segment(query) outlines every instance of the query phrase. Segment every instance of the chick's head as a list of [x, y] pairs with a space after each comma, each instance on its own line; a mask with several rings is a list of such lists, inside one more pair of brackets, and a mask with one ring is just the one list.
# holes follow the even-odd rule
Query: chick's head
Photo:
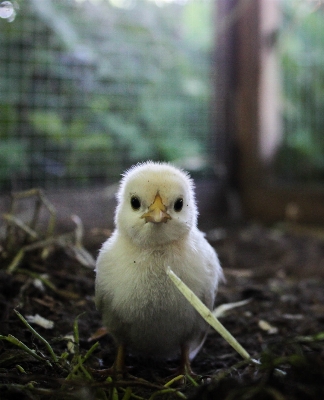
[[141, 247], [151, 247], [162, 246], [186, 236], [197, 222], [197, 209], [195, 201], [193, 181], [186, 172], [165, 163], [148, 162], [133, 167], [124, 174], [117, 196], [118, 203], [116, 211], [115, 220], [118, 231], [132, 240], [132, 242]]

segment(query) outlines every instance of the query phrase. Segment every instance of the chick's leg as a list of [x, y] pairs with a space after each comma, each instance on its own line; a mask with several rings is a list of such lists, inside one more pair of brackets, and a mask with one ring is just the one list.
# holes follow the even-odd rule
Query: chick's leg
[[116, 358], [113, 367], [114, 373], [118, 376], [123, 376], [125, 372], [125, 348], [124, 344], [119, 344], [117, 350]]
[[191, 364], [189, 356], [189, 346], [186, 344], [185, 344], [181, 346], [181, 350], [180, 365], [179, 370], [180, 374], [193, 376], [193, 377], [197, 375], [192, 371], [191, 366]]
[[182, 345], [181, 344], [180, 362], [179, 366], [172, 375], [168, 377], [168, 384], [169, 384], [175, 380], [176, 380], [178, 385], [184, 385], [186, 382], [188, 376], [189, 376], [193, 378], [197, 378], [197, 375], [192, 371], [191, 366], [189, 354], [190, 354], [189, 350], [189, 346], [186, 344]]
[[119, 379], [123, 378], [126, 372], [125, 361], [125, 351], [126, 353], [125, 347], [122, 343], [117, 346], [117, 352], [115, 360], [113, 364], [110, 368], [101, 370], [99, 372], [100, 375], [105, 377], [109, 376], [113, 376], [118, 379]]

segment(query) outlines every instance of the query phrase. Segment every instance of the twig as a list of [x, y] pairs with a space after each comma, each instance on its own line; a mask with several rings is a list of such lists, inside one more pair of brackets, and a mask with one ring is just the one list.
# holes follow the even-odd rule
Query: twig
[[83, 358], [83, 363], [85, 363], [92, 354], [99, 346], [99, 342], [96, 342], [87, 352]]
[[27, 225], [23, 221], [11, 214], [6, 213], [2, 215], [3, 219], [7, 221], [8, 222], [15, 224], [17, 226], [27, 234], [33, 239], [38, 239], [39, 236], [35, 230]]
[[7, 336], [0, 335], [0, 340], [5, 340], [17, 346], [32, 356], [36, 359], [40, 361], [44, 362], [48, 365], [52, 367], [52, 365], [48, 360], [41, 356], [36, 353], [35, 350], [31, 349], [18, 339], [12, 335], [10, 334]]
[[78, 299], [79, 297], [77, 294], [70, 291], [62, 290], [64, 289], [59, 289], [51, 282], [47, 279], [45, 278], [41, 275], [32, 271], [30, 271], [25, 269], [17, 268], [16, 272], [27, 275], [35, 279], [39, 279], [43, 284], [49, 288], [58, 295], [64, 298], [73, 299]]
[[83, 312], [75, 318], [73, 325], [74, 342], [76, 345], [76, 354], [78, 357], [79, 353], [79, 334], [78, 323], [79, 317], [85, 314], [85, 312]]
[[122, 400], [129, 400], [131, 397], [137, 400], [146, 400], [142, 397], [134, 394], [133, 395], [131, 387], [127, 387], [126, 389], [122, 388], [119, 389], [125, 393]]
[[[167, 274], [175, 285], [179, 290], [187, 299], [202, 317], [242, 356], [242, 358], [258, 366], [262, 366], [261, 365], [260, 361], [251, 358], [249, 354], [238, 342], [230, 333], [219, 321], [213, 314], [201, 301], [175, 273], [168, 266]], [[286, 373], [276, 367], [275, 372], [283, 377]]]
[[63, 245], [66, 240], [70, 238], [72, 234], [70, 233], [66, 233], [68, 234], [63, 234], [57, 237], [52, 237], [42, 240], [36, 242], [22, 247], [17, 254], [7, 269], [8, 274], [9, 273], [13, 273], [15, 271], [23, 257], [25, 253], [25, 252], [32, 251], [37, 249], [44, 248], [50, 245], [54, 244]]
[[179, 398], [186, 399], [188, 398], [181, 392], [176, 389], [170, 388], [166, 388], [164, 389], [163, 389], [153, 393], [150, 397], [149, 400], [152, 400], [156, 398], [157, 396], [164, 395], [171, 393], [177, 394]]
[[167, 273], [170, 278], [179, 290], [187, 299], [204, 319], [240, 354], [244, 358], [253, 361], [248, 353], [238, 342], [230, 333], [219, 321], [212, 313], [191, 290], [184, 283], [171, 269], [172, 268], [168, 267]]
[[52, 348], [45, 338], [44, 338], [33, 328], [31, 326], [23, 316], [16, 310], [14, 310], [16, 314], [19, 318], [24, 324], [40, 341], [44, 343], [52, 358], [55, 363], [59, 362], [58, 361], [58, 359], [54, 352]]
[[167, 387], [165, 388], [172, 386], [173, 384], [174, 383], [178, 381], [183, 379], [185, 376], [181, 374], [182, 375], [179, 375], [175, 377], [169, 381], [165, 384], [164, 383], [164, 387]]

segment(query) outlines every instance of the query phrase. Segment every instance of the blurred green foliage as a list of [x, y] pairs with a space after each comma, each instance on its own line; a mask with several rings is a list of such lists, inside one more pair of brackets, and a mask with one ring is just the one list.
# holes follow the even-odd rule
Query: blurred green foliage
[[[0, 187], [9, 187], [13, 181], [26, 178], [32, 180], [32, 184], [46, 184], [45, 180], [57, 179], [71, 183], [105, 181], [116, 178], [125, 166], [144, 159], [181, 160], [193, 157], [205, 158], [208, 146], [210, 81], [209, 76], [212, 30], [210, 19], [213, 1], [178, 3], [166, 3], [160, 6], [145, 0], [111, 2], [107, 1], [41, 0], [21, 1], [16, 19], [10, 23], [1, 19], [0, 54]], [[114, 7], [111, 3], [119, 5], [135, 5], [130, 8]]]
[[324, 53], [323, 49], [324, 43], [324, 9], [323, 4], [315, 1], [283, 0], [282, 4], [283, 10], [283, 25], [279, 35], [279, 47], [281, 60], [283, 80], [283, 111], [284, 133], [283, 141], [277, 156], [276, 165], [279, 175], [289, 180], [321, 182], [324, 178]]

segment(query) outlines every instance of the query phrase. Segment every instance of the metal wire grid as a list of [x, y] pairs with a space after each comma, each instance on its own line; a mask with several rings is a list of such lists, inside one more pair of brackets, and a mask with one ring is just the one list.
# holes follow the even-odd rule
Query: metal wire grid
[[151, 2], [138, 0], [131, 9], [116, 8], [106, 1], [99, 2], [66, 0], [33, 0], [21, 3], [15, 20], [10, 23], [0, 19], [2, 33], [0, 40], [0, 190], [29, 188], [34, 186], [55, 187], [91, 185], [115, 180], [127, 165], [149, 158], [175, 161], [200, 169], [206, 169], [206, 160], [211, 129], [209, 110], [210, 90], [209, 78], [211, 39], [205, 37], [203, 43], [195, 35], [195, 28], [189, 28], [191, 18], [195, 14], [195, 23], [205, 27], [203, 34], [208, 35], [212, 26], [208, 11], [212, 6], [210, 1], [202, 1], [198, 7], [192, 3], [170, 4], [159, 7]]
[[311, 0], [306, 2], [289, 0], [282, 0], [282, 26], [279, 33], [278, 46], [281, 63], [282, 85], [283, 138], [277, 159], [277, 166], [278, 176], [282, 177], [291, 182], [305, 182], [321, 184], [324, 179], [324, 137], [323, 133], [324, 125], [324, 55], [323, 51], [324, 37], [323, 25], [324, 19], [324, 2]]

